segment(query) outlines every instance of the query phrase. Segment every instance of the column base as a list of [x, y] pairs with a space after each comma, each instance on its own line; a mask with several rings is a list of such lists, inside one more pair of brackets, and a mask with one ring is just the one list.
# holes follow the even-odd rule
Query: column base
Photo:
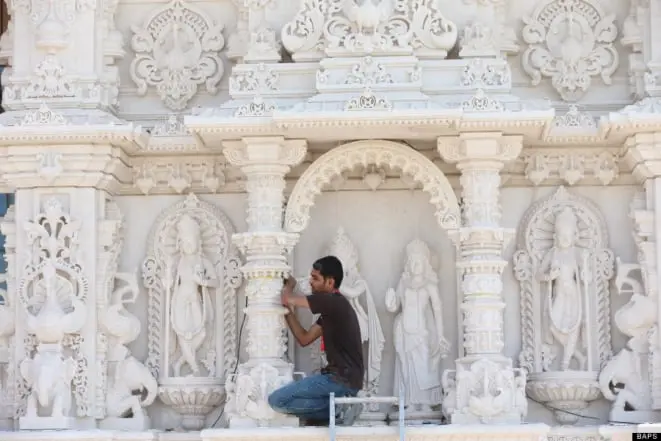
[[282, 360], [261, 361], [249, 361], [239, 366], [237, 374], [227, 385], [228, 399], [226, 406], [227, 419], [229, 428], [282, 427], [299, 427], [299, 418], [277, 413], [271, 408], [268, 402], [269, 395], [275, 390], [293, 381], [293, 365]]
[[456, 361], [456, 370], [447, 370], [443, 376], [443, 388], [445, 392], [443, 403], [444, 412], [452, 424], [520, 424], [523, 420], [527, 413], [527, 399], [525, 391], [526, 377], [524, 370], [517, 368], [513, 368], [511, 359], [498, 354], [491, 357], [465, 357]]

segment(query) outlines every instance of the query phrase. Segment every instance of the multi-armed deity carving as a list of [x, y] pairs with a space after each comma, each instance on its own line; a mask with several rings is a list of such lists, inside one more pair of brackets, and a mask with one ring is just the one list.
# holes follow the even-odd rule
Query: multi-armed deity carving
[[618, 29], [614, 22], [616, 14], [606, 14], [597, 0], [544, 0], [539, 3], [531, 17], [524, 18], [525, 25], [522, 31], [522, 39], [529, 45], [522, 56], [523, 68], [532, 79], [532, 85], [538, 85], [544, 76], [550, 77], [552, 85], [565, 101], [574, 101], [579, 100], [589, 88], [593, 77], [599, 75], [606, 85], [611, 83], [611, 76], [620, 64], [617, 51], [613, 44], [618, 34]]
[[614, 253], [607, 248], [608, 240], [605, 222], [597, 208], [589, 201], [571, 194], [562, 186], [551, 197], [532, 206], [522, 220], [517, 251], [514, 256], [514, 272], [521, 285], [522, 340], [521, 367], [530, 374], [526, 392], [535, 400], [548, 403], [556, 409], [555, 416], [560, 422], [573, 423], [578, 419], [574, 414], [601, 396], [597, 379], [599, 371], [611, 355], [609, 281], [613, 276]]
[[86, 392], [87, 386], [87, 360], [82, 353], [83, 336], [79, 334], [88, 319], [86, 305], [89, 289], [88, 282], [82, 272], [78, 233], [80, 229], [80, 223], [74, 220], [65, 212], [62, 202], [54, 196], [45, 201], [42, 213], [38, 214], [34, 221], [24, 224], [30, 249], [29, 259], [24, 268], [17, 290], [18, 298], [23, 306], [27, 335], [23, 343], [26, 356], [20, 363], [20, 374], [25, 382], [22, 386], [27, 403], [26, 416], [20, 419], [21, 428], [66, 428], [72, 426], [72, 387], [75, 386], [76, 416], [87, 416], [88, 409]]
[[457, 38], [457, 26], [443, 16], [432, 0], [367, 0], [363, 2], [335, 0], [301, 0], [301, 7], [293, 20], [283, 27], [281, 38], [285, 48], [294, 54], [294, 58], [301, 61], [322, 59], [325, 54], [332, 57], [363, 55], [407, 55], [414, 53], [421, 57], [429, 56], [442, 57], [454, 46]]
[[634, 239], [638, 249], [638, 264], [622, 264], [618, 257], [615, 285], [619, 295], [630, 294], [630, 300], [615, 312], [614, 319], [617, 328], [629, 339], [626, 344], [604, 367], [599, 376], [601, 391], [607, 399], [613, 401], [610, 417], [613, 421], [640, 423], [658, 421], [661, 404], [658, 399], [661, 382], [661, 374], [658, 374], [661, 364], [661, 352], [658, 340], [658, 308], [656, 244], [654, 240], [654, 212], [648, 209], [644, 193], [635, 197], [632, 203], [630, 216], [634, 226]]
[[158, 8], [145, 21], [143, 27], [133, 27], [134, 36], [131, 41], [132, 48], [136, 53], [136, 57], [131, 63], [130, 74], [133, 81], [138, 85], [138, 95], [145, 95], [150, 86], [155, 88], [160, 98], [168, 108], [175, 110], [184, 109], [189, 101], [197, 92], [200, 85], [204, 84], [208, 93], [215, 94], [219, 83], [224, 73], [224, 67], [219, 53], [226, 44], [222, 32], [223, 26], [213, 22], [208, 14], [183, 0], [172, 0], [171, 2]]
[[149, 294], [149, 326], [148, 331], [149, 349], [148, 366], [159, 381], [159, 398], [184, 416], [182, 424], [186, 429], [198, 429], [203, 426], [205, 416], [216, 406], [220, 404], [224, 393], [222, 385], [233, 372], [237, 362], [236, 345], [236, 291], [241, 282], [240, 261], [236, 250], [231, 243], [233, 228], [225, 215], [212, 205], [201, 201], [193, 193], [182, 202], [166, 210], [157, 220], [150, 236], [148, 256], [143, 265], [143, 280]]
[[404, 394], [408, 418], [428, 420], [437, 416], [440, 420], [440, 412], [432, 411], [432, 406], [439, 406], [442, 400], [440, 366], [441, 359], [447, 356], [450, 346], [444, 335], [441, 302], [438, 287], [438, 276], [432, 264], [432, 256], [426, 243], [416, 239], [408, 244], [406, 251], [406, 265], [396, 290], [389, 289], [385, 297], [386, 310], [397, 314], [394, 322], [393, 337], [397, 358], [394, 387], [395, 394]]

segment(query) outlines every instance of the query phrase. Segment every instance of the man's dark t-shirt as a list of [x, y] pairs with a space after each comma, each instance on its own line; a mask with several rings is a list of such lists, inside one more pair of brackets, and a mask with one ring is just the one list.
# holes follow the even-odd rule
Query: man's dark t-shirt
[[340, 293], [325, 294], [314, 293], [306, 297], [312, 313], [321, 315], [316, 323], [321, 326], [328, 366], [321, 372], [331, 374], [340, 382], [354, 389], [362, 389], [364, 373], [364, 369], [361, 334], [357, 316], [349, 301]]

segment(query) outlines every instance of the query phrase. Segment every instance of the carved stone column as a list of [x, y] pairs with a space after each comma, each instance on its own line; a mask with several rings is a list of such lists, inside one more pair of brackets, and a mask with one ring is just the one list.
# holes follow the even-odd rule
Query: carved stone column
[[[280, 297], [284, 278], [289, 275], [288, 255], [298, 240], [298, 234], [283, 232], [282, 225], [285, 178], [291, 167], [300, 164], [306, 155], [306, 141], [289, 140], [279, 137], [264, 138], [246, 138], [239, 142], [224, 142], [224, 153], [230, 163], [240, 168], [246, 177], [248, 232], [234, 235], [234, 242], [245, 256], [246, 262], [242, 269], [247, 284], [245, 292], [248, 299], [247, 316], [248, 345], [247, 350], [250, 359], [240, 365], [236, 376], [229, 388], [229, 401], [226, 408], [228, 414], [230, 427], [243, 427], [297, 425], [297, 419], [274, 413], [266, 402], [270, 392], [292, 380], [293, 366], [283, 358], [286, 348], [286, 328], [283, 318], [286, 310], [281, 304]], [[236, 396], [243, 392], [248, 396]]]
[[438, 149], [445, 162], [456, 163], [461, 173], [463, 208], [463, 225], [455, 241], [458, 248], [457, 269], [461, 276], [464, 346], [464, 354], [456, 362], [456, 371], [446, 371], [443, 376], [443, 386], [445, 390], [444, 411], [453, 423], [465, 424], [484, 423], [519, 423], [526, 412], [525, 375], [520, 369], [513, 369], [512, 360], [502, 355], [504, 345], [503, 332], [503, 311], [505, 307], [502, 297], [502, 273], [507, 263], [502, 256], [502, 251], [512, 237], [515, 230], [500, 227], [500, 171], [506, 162], [513, 160], [519, 155], [522, 145], [520, 137], [503, 136], [499, 133], [470, 133], [451, 138], [438, 138]]
[[[8, 244], [8, 304], [16, 325], [9, 343], [8, 380], [2, 387], [14, 396], [16, 422], [21, 429], [44, 429], [95, 428], [98, 421], [105, 420], [111, 410], [108, 399], [112, 381], [108, 372], [115, 341], [112, 324], [107, 318], [122, 245], [121, 237], [122, 217], [113, 199], [120, 182], [127, 182], [131, 176], [130, 170], [122, 159], [134, 145], [135, 133], [131, 125], [101, 126], [90, 124], [78, 127], [64, 116], [44, 106], [38, 110], [28, 112], [22, 120], [13, 122], [6, 112], [0, 119], [2, 138], [0, 142], [0, 177], [16, 190], [14, 206], [3, 220], [1, 227]], [[48, 378], [49, 373], [56, 376], [52, 387], [44, 387], [45, 394], [37, 396], [40, 381]]]
[[[638, 251], [638, 258], [635, 264], [623, 264], [618, 261], [616, 288], [621, 289], [624, 283], [634, 288], [633, 294], [639, 294], [638, 299], [632, 297], [630, 301], [639, 303], [642, 308], [636, 311], [639, 323], [643, 323], [643, 316], [647, 316], [653, 324], [649, 330], [649, 346], [634, 348], [648, 360], [649, 384], [644, 387], [643, 391], [651, 391], [647, 405], [621, 413], [617, 416], [627, 420], [640, 420], [636, 414], [641, 413], [649, 419], [649, 410], [661, 411], [661, 329], [659, 319], [661, 315], [661, 302], [659, 301], [661, 265], [661, 225], [658, 218], [661, 208], [661, 133], [645, 133], [632, 136], [625, 143], [623, 159], [643, 188], [642, 192], [633, 198], [630, 215], [634, 230], [634, 238]], [[635, 278], [635, 271], [640, 271], [640, 283]], [[650, 316], [646, 314], [651, 309], [655, 309], [655, 313]], [[640, 286], [642, 292], [635, 292], [635, 286]], [[615, 315], [617, 322], [619, 310]], [[619, 279], [624, 282], [618, 284]]]
[[7, 32], [0, 38], [0, 59], [6, 60], [10, 67], [3, 72], [3, 107], [7, 110], [18, 110], [36, 108], [43, 102], [60, 107], [112, 110], [116, 107], [119, 89], [119, 75], [116, 62], [124, 56], [122, 35], [115, 27], [114, 18], [119, 0], [24, 0], [7, 2], [11, 18]]

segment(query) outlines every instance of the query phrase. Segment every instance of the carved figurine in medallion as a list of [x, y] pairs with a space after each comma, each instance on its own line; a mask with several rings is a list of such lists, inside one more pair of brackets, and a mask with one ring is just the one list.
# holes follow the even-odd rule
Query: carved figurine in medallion
[[149, 296], [148, 357], [146, 364], [159, 382], [159, 399], [182, 415], [181, 425], [184, 430], [199, 430], [203, 427], [206, 415], [221, 402], [225, 395], [224, 384], [229, 383], [237, 363], [236, 346], [237, 323], [236, 292], [242, 281], [238, 251], [231, 242], [234, 229], [225, 215], [214, 206], [190, 194], [186, 199], [164, 211], [157, 220], [151, 232], [148, 246], [149, 254], [143, 264], [143, 280]]
[[431, 418], [432, 406], [440, 405], [442, 400], [441, 389], [440, 360], [447, 355], [450, 346], [444, 335], [441, 302], [438, 289], [438, 277], [432, 265], [430, 251], [427, 245], [419, 240], [413, 240], [406, 248], [406, 266], [396, 290], [389, 289], [386, 294], [385, 304], [388, 311], [397, 314], [394, 323], [394, 342], [397, 358], [394, 387], [395, 394], [405, 394], [405, 402], [408, 407], [406, 415], [411, 418], [422, 417]]
[[166, 274], [166, 287], [171, 291], [170, 312], [170, 323], [177, 340], [170, 343], [177, 343], [179, 357], [174, 357], [172, 366], [174, 376], [179, 378], [183, 366], [188, 365], [192, 372], [192, 376], [200, 376], [200, 370], [196, 355], [206, 338], [214, 317], [212, 305], [209, 294], [209, 288], [216, 288], [218, 284], [218, 278], [215, 270], [202, 249], [200, 225], [189, 216], [183, 215], [179, 220], [177, 227], [178, 256], [175, 256]]
[[600, 396], [598, 373], [611, 354], [610, 337], [610, 305], [609, 282], [613, 275], [614, 252], [607, 248], [608, 236], [605, 222], [597, 207], [589, 201], [569, 193], [564, 187], [560, 187], [552, 196], [533, 205], [525, 214], [519, 229], [518, 250], [514, 255], [514, 273], [521, 286], [522, 350], [519, 357], [520, 365], [528, 374], [527, 394], [534, 400], [548, 404], [556, 409], [554, 415], [560, 423], [573, 424], [579, 418], [575, 415]]
[[587, 286], [590, 282], [589, 255], [587, 250], [582, 250], [576, 247], [577, 229], [578, 220], [571, 207], [566, 207], [556, 216], [555, 223], [554, 245], [546, 254], [542, 262], [539, 277], [547, 286], [547, 293], [545, 305], [546, 311], [544, 316], [548, 321], [548, 330], [550, 335], [546, 335], [546, 343], [551, 346], [554, 340], [562, 345], [563, 351], [560, 367], [562, 371], [569, 370], [570, 363], [574, 358], [578, 363], [578, 370], [585, 370], [587, 361], [586, 357], [581, 350], [586, 344], [578, 339], [585, 336], [584, 328], [585, 324], [583, 305]]
[[205, 84], [208, 92], [215, 95], [217, 87], [224, 73], [224, 67], [219, 55], [225, 44], [224, 38], [222, 34], [223, 26], [213, 23], [207, 14], [182, 0], [173, 0], [169, 3], [157, 9], [145, 22], [142, 28], [132, 27], [134, 34], [131, 43], [136, 55], [130, 66], [130, 75], [138, 87], [138, 95], [145, 95], [149, 86], [155, 87], [158, 94], [168, 108], [175, 110], [184, 109], [189, 101], [197, 93], [199, 85]]
[[522, 32], [522, 39], [529, 45], [522, 56], [523, 68], [532, 79], [533, 86], [539, 84], [543, 76], [550, 77], [552, 85], [565, 101], [578, 101], [590, 87], [593, 76], [600, 75], [605, 84], [610, 85], [612, 76], [619, 64], [618, 52], [613, 45], [618, 33], [617, 27], [614, 22], [615, 14], [606, 14], [597, 0], [543, 0], [534, 11], [531, 17], [524, 18], [525, 25]]

